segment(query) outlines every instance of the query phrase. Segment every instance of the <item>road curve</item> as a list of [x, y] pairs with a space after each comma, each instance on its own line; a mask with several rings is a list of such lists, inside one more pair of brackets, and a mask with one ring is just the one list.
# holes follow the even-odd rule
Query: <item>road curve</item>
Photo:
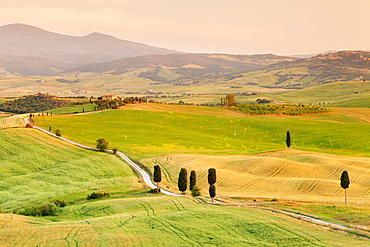
[[[120, 158], [121, 158], [140, 174], [143, 179], [144, 183], [151, 188], [156, 188], [156, 185], [154, 185], [148, 173], [141, 168], [122, 152], [118, 151], [117, 153]], [[90, 150], [98, 150], [97, 148], [91, 147], [75, 142], [63, 137], [59, 137], [59, 140], [60, 139], [67, 142], [82, 148]], [[47, 134], [52, 136], [57, 137], [55, 134], [39, 127], [35, 126], [31, 125], [30, 121], [29, 117], [25, 117], [24, 120], [26, 124], [30, 124], [32, 128], [37, 129]], [[183, 196], [180, 194], [178, 194], [167, 191], [161, 188], [161, 193], [171, 196]], [[111, 151], [112, 153], [112, 150], [108, 150], [106, 151]]]

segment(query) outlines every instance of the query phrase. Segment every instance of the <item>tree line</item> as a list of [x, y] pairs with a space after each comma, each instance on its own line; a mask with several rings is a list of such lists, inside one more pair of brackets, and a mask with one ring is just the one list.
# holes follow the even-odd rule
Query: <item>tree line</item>
[[29, 95], [22, 98], [11, 101], [7, 101], [0, 105], [0, 111], [10, 112], [15, 113], [19, 113], [19, 114], [31, 112], [32, 113], [44, 111], [62, 107], [69, 106], [71, 103], [67, 100], [63, 100], [57, 99], [53, 96], [46, 94], [42, 94], [40, 93], [36, 95]]
[[231, 108], [232, 109], [248, 114], [257, 115], [272, 114], [291, 115], [301, 115], [306, 114], [321, 113], [330, 112], [330, 110], [326, 108], [317, 106], [309, 105], [297, 104], [299, 105], [293, 104], [279, 104], [259, 105], [236, 104], [236, 105]]

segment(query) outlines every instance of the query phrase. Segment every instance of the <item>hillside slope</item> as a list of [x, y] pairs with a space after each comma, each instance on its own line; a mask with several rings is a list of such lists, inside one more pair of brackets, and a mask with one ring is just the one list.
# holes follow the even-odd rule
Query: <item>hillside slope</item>
[[[0, 67], [4, 68], [10, 73], [18, 73], [24, 75], [56, 75], [62, 70], [79, 66], [93, 62], [103, 62], [117, 59], [125, 57], [131, 57], [152, 54], [162, 54], [179, 53], [176, 51], [160, 48], [139, 43], [118, 39], [112, 36], [99, 33], [92, 33], [88, 35], [79, 37], [59, 34], [51, 32], [35, 27], [23, 24], [12, 24], [0, 26], [0, 56], [1, 54]], [[22, 66], [29, 63], [33, 64], [33, 71], [28, 69], [23, 69]]]
[[300, 89], [333, 82], [339, 81], [366, 80], [370, 80], [370, 52], [362, 51], [341, 51], [339, 52], [331, 53], [324, 55], [318, 55], [312, 58], [298, 59], [271, 65], [259, 70], [240, 72], [222, 76], [223, 80], [238, 85], [256, 85], [269, 88]]
[[283, 61], [291, 61], [296, 60], [295, 58], [273, 55], [274, 54], [251, 55], [210, 54], [170, 54], [168, 55], [150, 55], [130, 58], [126, 58], [114, 61], [103, 63], [86, 65], [66, 72], [67, 73], [78, 73], [85, 72], [111, 74], [127, 74], [131, 76], [150, 79], [154, 81], [165, 82], [171, 82], [179, 84], [183, 84], [192, 83], [197, 81], [197, 77], [204, 76], [210, 79], [218, 78], [220, 73], [250, 69], [255, 69], [260, 68]]

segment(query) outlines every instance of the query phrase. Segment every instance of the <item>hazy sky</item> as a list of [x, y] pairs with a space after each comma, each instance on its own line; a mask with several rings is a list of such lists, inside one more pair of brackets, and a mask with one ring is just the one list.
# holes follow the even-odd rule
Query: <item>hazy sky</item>
[[14, 0], [0, 0], [0, 25], [15, 23], [22, 23], [36, 26], [51, 31], [68, 35], [81, 36], [94, 32], [99, 32], [112, 35], [118, 38], [144, 43], [155, 46], [190, 52], [198, 52], [246, 54], [269, 53], [290, 55], [319, 53], [329, 50], [353, 50], [357, 49], [370, 50], [370, 0], [154, 0]]

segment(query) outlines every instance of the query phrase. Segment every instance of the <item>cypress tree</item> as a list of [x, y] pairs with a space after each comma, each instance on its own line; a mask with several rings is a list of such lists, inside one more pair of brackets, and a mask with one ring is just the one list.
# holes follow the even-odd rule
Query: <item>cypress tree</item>
[[211, 167], [208, 171], [208, 182], [210, 186], [216, 183], [216, 169], [212, 168]]
[[154, 168], [153, 180], [157, 183], [157, 192], [160, 192], [159, 183], [160, 181], [161, 183], [161, 170], [159, 165], [155, 165]]
[[192, 169], [190, 176], [189, 190], [192, 191], [194, 187], [195, 185], [196, 187], [196, 172], [193, 170]]
[[187, 188], [187, 170], [185, 168], [181, 168], [179, 175], [178, 182], [178, 187], [180, 191], [184, 194]]
[[213, 200], [216, 194], [216, 189], [214, 185], [216, 182], [217, 177], [216, 176], [216, 169], [212, 168], [211, 167], [208, 171], [208, 182], [210, 186], [209, 189], [209, 194], [212, 199], [212, 204], [213, 202]]
[[347, 171], [343, 171], [341, 175], [340, 182], [341, 187], [345, 190], [345, 206], [347, 203], [346, 189], [349, 188], [350, 181], [349, 178], [348, 173]]
[[287, 131], [286, 136], [286, 144], [288, 148], [291, 146], [291, 140], [290, 133], [291, 132]]
[[212, 199], [212, 204], [214, 199], [214, 198], [216, 195], [216, 187], [213, 185], [212, 184], [209, 188], [209, 194]]

